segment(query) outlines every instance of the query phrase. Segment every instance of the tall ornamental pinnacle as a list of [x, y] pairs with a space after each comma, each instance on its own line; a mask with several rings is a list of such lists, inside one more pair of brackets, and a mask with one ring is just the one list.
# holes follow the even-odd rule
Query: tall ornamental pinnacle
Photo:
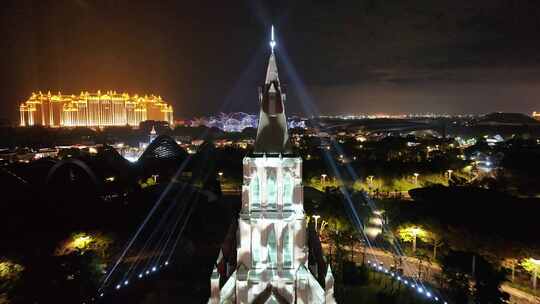
[[259, 122], [254, 152], [257, 154], [286, 154], [291, 152], [287, 127], [287, 123], [284, 106], [284, 102], [286, 99], [286, 95], [282, 90], [280, 84], [274, 48], [275, 49], [276, 44], [273, 25], [271, 31], [271, 38], [270, 42], [271, 52], [269, 59], [265, 81], [265, 83], [259, 90], [259, 97], [260, 107]]
[[273, 54], [274, 48], [276, 45], [276, 43], [274, 37], [274, 27], [272, 24], [271, 29], [271, 37], [270, 46]]

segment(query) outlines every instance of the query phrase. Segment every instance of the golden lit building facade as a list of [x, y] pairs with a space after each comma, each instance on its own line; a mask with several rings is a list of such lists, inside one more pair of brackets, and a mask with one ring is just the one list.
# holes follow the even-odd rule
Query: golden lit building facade
[[114, 91], [109, 91], [103, 94], [99, 91], [96, 93], [82, 92], [78, 95], [53, 94], [49, 93], [32, 93], [29, 99], [20, 105], [20, 126], [27, 126], [40, 125], [52, 127], [68, 127], [85, 126], [90, 127], [127, 126], [138, 127], [140, 122], [147, 120], [165, 121], [173, 125], [173, 108], [164, 101], [161, 96], [149, 95], [142, 96], [123, 93], [119, 94]]

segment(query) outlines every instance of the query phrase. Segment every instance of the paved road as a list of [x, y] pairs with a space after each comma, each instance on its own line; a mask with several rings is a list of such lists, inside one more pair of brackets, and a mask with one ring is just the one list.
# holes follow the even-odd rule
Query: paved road
[[[410, 257], [404, 257], [402, 260], [402, 265], [405, 275], [413, 277], [417, 276], [419, 268], [422, 267], [422, 280], [424, 280], [436, 283], [435, 276], [440, 273], [441, 269], [439, 265], [435, 264], [429, 264], [424, 261], [420, 267], [421, 262], [418, 259]], [[507, 284], [502, 284], [501, 289], [511, 295], [510, 303], [515, 304], [540, 304], [540, 298], [523, 291], [510, 286]], [[385, 251], [374, 248], [366, 250], [366, 259], [368, 260], [385, 263], [384, 265], [389, 266], [394, 264], [394, 259], [392, 255]]]

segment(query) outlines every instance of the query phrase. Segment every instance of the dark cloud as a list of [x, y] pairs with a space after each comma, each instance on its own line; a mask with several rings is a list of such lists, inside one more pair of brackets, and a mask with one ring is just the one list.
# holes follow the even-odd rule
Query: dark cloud
[[[540, 93], [540, 81], [529, 82], [466, 82], [423, 81], [409, 84], [385, 82], [355, 85], [315, 86], [310, 88], [318, 97], [319, 106], [324, 113], [337, 114], [369, 114], [382, 113], [395, 114], [418, 113], [444, 113], [451, 114], [474, 113], [484, 113], [488, 111], [514, 112], [522, 110], [530, 113], [538, 104], [538, 97]], [[335, 96], [340, 96], [336, 100]]]
[[[77, 92], [81, 90], [113, 89], [144, 93], [157, 92], [172, 102], [179, 116], [201, 115], [222, 110], [256, 110], [256, 86], [262, 81], [266, 56], [267, 25], [274, 22], [278, 25], [279, 46], [286, 49], [290, 59], [321, 111], [359, 112], [408, 111], [458, 112], [503, 110], [528, 112], [535, 109], [540, 65], [540, 44], [536, 36], [540, 28], [540, 2], [529, 0], [434, 0], [268, 1], [149, 1], [61, 0], [55, 1], [7, 0], [2, 2], [0, 33], [2, 37], [1, 66], [0, 115], [17, 119], [17, 104], [35, 90]], [[289, 99], [291, 111], [302, 111], [294, 83], [287, 75], [283, 75], [291, 95]], [[328, 108], [329, 100], [339, 106]]]

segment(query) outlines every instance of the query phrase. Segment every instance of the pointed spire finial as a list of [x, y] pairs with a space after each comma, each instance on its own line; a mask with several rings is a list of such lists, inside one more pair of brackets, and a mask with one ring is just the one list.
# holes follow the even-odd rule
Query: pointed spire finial
[[270, 46], [273, 53], [274, 50], [274, 46], [275, 48], [276, 44], [274, 36], [274, 27], [272, 24], [271, 29], [271, 37]]

